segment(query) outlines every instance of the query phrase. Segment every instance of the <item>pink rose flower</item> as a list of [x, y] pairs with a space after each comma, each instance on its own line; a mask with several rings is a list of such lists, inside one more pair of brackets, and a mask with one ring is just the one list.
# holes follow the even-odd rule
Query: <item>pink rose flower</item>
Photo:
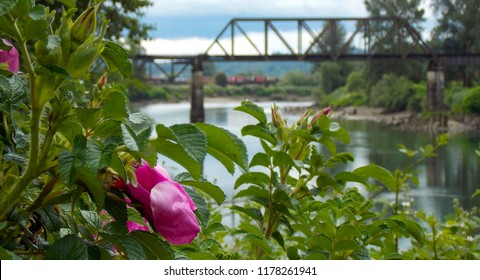
[[0, 63], [7, 63], [8, 67], [7, 69], [14, 73], [17, 73], [19, 69], [19, 57], [18, 53], [16, 49], [8, 40], [2, 39], [4, 44], [11, 46], [10, 50], [6, 51], [0, 49]]
[[136, 200], [140, 202], [143, 215], [154, 227], [158, 233], [165, 237], [168, 242], [177, 245], [188, 244], [195, 238], [200, 230], [195, 214], [196, 206], [180, 184], [172, 180], [164, 168], [158, 165], [152, 169], [144, 160], [136, 169], [137, 187], [135, 187], [131, 184], [123, 185], [119, 182], [115, 183], [115, 187], [126, 191]]

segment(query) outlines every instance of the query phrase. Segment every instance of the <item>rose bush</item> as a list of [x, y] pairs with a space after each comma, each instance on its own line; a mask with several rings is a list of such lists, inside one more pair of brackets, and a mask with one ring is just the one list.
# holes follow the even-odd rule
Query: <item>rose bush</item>
[[150, 167], [146, 161], [143, 161], [136, 169], [137, 187], [130, 183], [128, 184], [122, 181], [118, 181], [115, 186], [120, 189], [127, 192], [131, 198], [141, 204], [141, 212], [154, 228], [159, 233], [166, 238], [168, 242], [177, 245], [188, 244], [195, 238], [200, 230], [195, 214], [196, 206], [180, 184], [172, 180], [165, 169], [158, 165], [153, 168]]

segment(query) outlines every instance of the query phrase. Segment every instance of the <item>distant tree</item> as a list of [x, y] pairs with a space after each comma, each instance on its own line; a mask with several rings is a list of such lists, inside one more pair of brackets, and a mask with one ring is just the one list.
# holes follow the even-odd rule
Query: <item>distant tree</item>
[[[101, 4], [99, 14], [105, 15], [110, 21], [109, 27], [106, 34], [105, 38], [118, 41], [121, 37], [135, 44], [139, 45], [141, 41], [149, 38], [148, 32], [153, 30], [153, 26], [141, 22], [141, 18], [144, 14], [143, 10], [153, 4], [153, 2], [149, 0], [106, 0]], [[70, 1], [46, 0], [38, 0], [37, 3], [50, 7], [50, 9], [56, 10], [57, 14], [61, 15], [62, 7], [62, 2], [67, 3]], [[88, 5], [90, 1], [96, 1], [94, 0], [75, 0], [79, 11], [83, 11]]]
[[210, 77], [214, 77], [217, 72], [217, 70], [216, 66], [214, 62], [204, 62], [203, 65], [203, 75], [206, 76]]
[[227, 86], [228, 80], [227, 82], [227, 77], [224, 72], [217, 72], [215, 75], [215, 83], [220, 86], [225, 87]]
[[[365, 7], [371, 17], [384, 17], [399, 18], [407, 20], [409, 24], [417, 30], [422, 31], [421, 25], [424, 21], [424, 10], [419, 7], [423, 0], [364, 0]], [[385, 73], [393, 73], [399, 75], [405, 75], [412, 79], [416, 78], [418, 72], [424, 70], [426, 66], [419, 62], [395, 61], [373, 61], [369, 64], [370, 72], [370, 77], [372, 85], [381, 79]], [[379, 21], [371, 25], [371, 34], [381, 34], [381, 37], [377, 35], [375, 53], [390, 53], [400, 47], [411, 45], [407, 38], [401, 38], [396, 31], [393, 21]]]
[[[438, 16], [438, 23], [432, 33], [432, 38], [434, 38], [436, 47], [441, 51], [447, 53], [480, 53], [480, 22], [479, 18], [480, 10], [480, 1], [476, 0], [433, 0], [432, 5]], [[462, 73], [463, 82], [465, 86], [472, 86], [472, 72], [476, 69], [478, 72], [478, 68], [461, 66], [452, 70]]]
[[[339, 87], [344, 86], [351, 71], [352, 71], [352, 66], [350, 62], [326, 61], [325, 62], [315, 63], [311, 70], [320, 74], [320, 87], [322, 92], [328, 94], [332, 92]], [[315, 49], [315, 52], [323, 54], [331, 54], [335, 57], [346, 41], [346, 32], [345, 27], [338, 22], [332, 21], [326, 21], [323, 27], [325, 31], [323, 35], [319, 38], [318, 43]]]

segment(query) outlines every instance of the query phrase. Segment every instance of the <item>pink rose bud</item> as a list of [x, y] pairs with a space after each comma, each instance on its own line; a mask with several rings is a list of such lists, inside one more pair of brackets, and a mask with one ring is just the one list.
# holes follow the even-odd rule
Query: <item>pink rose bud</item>
[[[154, 168], [150, 167], [147, 162], [142, 161], [142, 164], [137, 167], [136, 174], [138, 184], [136, 188], [133, 184], [128, 184], [126, 190], [132, 197], [140, 203], [143, 215], [154, 227], [156, 231], [166, 238], [167, 241], [176, 245], [188, 244], [195, 238], [200, 230], [195, 214], [196, 206], [180, 184], [170, 179], [169, 175], [164, 168], [158, 165]], [[121, 184], [116, 183], [116, 187], [121, 189]]]
[[10, 48], [9, 50], [4, 50], [0, 49], [0, 63], [5, 63], [9, 66], [8, 67], [7, 69], [14, 73], [17, 73], [19, 69], [19, 55], [16, 49], [8, 40], [2, 39], [4, 44], [11, 47]]

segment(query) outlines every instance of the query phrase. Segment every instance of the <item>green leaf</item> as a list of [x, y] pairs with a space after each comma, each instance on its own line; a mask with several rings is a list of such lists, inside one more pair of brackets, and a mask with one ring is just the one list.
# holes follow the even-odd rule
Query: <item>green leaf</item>
[[195, 179], [200, 178], [201, 174], [201, 163], [197, 162], [187, 154], [181, 145], [167, 141], [162, 141], [158, 139], [151, 142], [153, 146], [157, 152], [173, 160], [178, 163], [186, 169]]
[[277, 141], [274, 135], [273, 135], [265, 124], [259, 124], [255, 125], [248, 125], [244, 126], [241, 130], [242, 136], [250, 135], [264, 140], [267, 141], [273, 145], [277, 145]]
[[263, 166], [268, 168], [270, 165], [270, 159], [268, 155], [264, 153], [256, 153], [253, 157], [250, 163], [249, 167], [258, 166]]
[[110, 165], [110, 162], [113, 155], [115, 149], [115, 145], [108, 145], [104, 148], [102, 142], [92, 139], [88, 139], [87, 143], [86, 152], [85, 156], [86, 164], [89, 169], [93, 174], [97, 174], [98, 171]]
[[425, 242], [425, 231], [421, 225], [414, 221], [410, 220], [405, 220], [405, 221], [407, 228], [408, 233], [415, 238], [420, 245], [421, 246], [423, 246]]
[[234, 188], [236, 189], [240, 186], [244, 184], [253, 184], [262, 187], [267, 186], [270, 182], [270, 178], [267, 174], [259, 172], [249, 172], [243, 174], [236, 180]]
[[253, 186], [249, 186], [247, 189], [243, 190], [242, 190], [235, 195], [234, 198], [249, 197], [247, 196], [257, 197], [268, 198], [269, 196], [269, 192], [265, 189], [255, 186], [251, 185]]
[[232, 206], [231, 209], [245, 214], [250, 217], [259, 222], [262, 222], [263, 220], [263, 216], [259, 209], [253, 208], [246, 208], [238, 206], [234, 205], [236, 206]]
[[473, 195], [472, 194], [472, 198], [474, 198], [480, 196], [480, 189], [477, 189]]
[[102, 183], [98, 178], [85, 167], [81, 167], [76, 169], [77, 177], [77, 179], [81, 181], [85, 184], [92, 194], [98, 209], [103, 209], [104, 204], [105, 200], [105, 194]]
[[114, 245], [119, 246], [122, 251], [125, 252], [128, 259], [133, 260], [142, 260], [146, 259], [146, 255], [143, 246], [138, 239], [128, 235], [121, 234], [117, 234], [109, 236], [105, 234], [101, 235], [105, 237], [108, 236], [108, 240], [114, 244]]
[[204, 252], [197, 252], [189, 254], [188, 253], [187, 257], [192, 260], [217, 260], [217, 258], [212, 254]]
[[287, 255], [290, 260], [300, 260], [301, 258], [298, 252], [298, 248], [294, 247], [288, 247], [286, 251], [287, 251]]
[[157, 235], [149, 232], [139, 231], [134, 231], [130, 233], [130, 236], [136, 239], [142, 246], [146, 255], [146, 259], [151, 260], [172, 260], [174, 257], [174, 253], [169, 244], [166, 242], [158, 238]]
[[126, 202], [122, 202], [121, 200], [124, 200], [123, 196], [119, 191], [115, 190], [110, 190], [111, 194], [117, 198], [113, 198], [109, 196], [106, 196], [105, 201], [104, 207], [107, 212], [117, 221], [121, 224], [126, 225], [128, 219], [127, 208]]
[[13, 253], [7, 250], [2, 247], [0, 247], [0, 260], [20, 260], [22, 259]]
[[209, 224], [202, 232], [206, 235], [210, 235], [215, 232], [224, 231], [226, 231], [226, 228], [219, 222], [214, 222], [216, 223]]
[[111, 92], [108, 96], [104, 103], [102, 110], [103, 115], [105, 119], [111, 119], [119, 121], [125, 121], [129, 116], [127, 112], [126, 105], [126, 101], [125, 97], [122, 93], [118, 92]]
[[195, 212], [199, 218], [199, 219], [203, 226], [205, 226], [208, 224], [210, 216], [210, 211], [207, 203], [206, 202], [204, 197], [203, 197], [199, 194], [193, 189], [188, 188], [184, 188], [187, 193], [190, 197], [194, 203], [196, 205], [197, 209]]
[[241, 102], [241, 106], [234, 108], [234, 110], [244, 112], [252, 116], [257, 119], [260, 123], [265, 124], [266, 124], [267, 120], [266, 115], [263, 108], [259, 106], [248, 100]]
[[102, 58], [105, 62], [110, 71], [118, 71], [122, 75], [124, 79], [130, 77], [132, 70], [132, 65], [128, 57], [128, 53], [123, 47], [116, 43], [109, 41], [105, 41], [105, 46], [103, 51], [101, 55]]
[[29, 12], [29, 17], [34, 20], [45, 20], [47, 19], [47, 15], [45, 7], [40, 5], [35, 5]]
[[271, 247], [265, 239], [256, 235], [252, 234], [248, 234], [241, 240], [244, 242], [250, 242], [255, 245], [261, 248], [266, 252], [270, 254], [272, 253], [272, 249]]
[[74, 235], [69, 234], [65, 236], [57, 241], [51, 246], [47, 250], [45, 255], [45, 259], [50, 260], [84, 260], [88, 259], [87, 247], [83, 239]]
[[207, 136], [208, 141], [207, 152], [225, 166], [229, 173], [234, 174], [234, 167], [233, 163], [235, 163], [243, 169], [247, 171], [248, 159], [247, 150], [245, 145], [238, 137], [227, 130], [209, 124], [197, 123], [196, 126], [202, 130]]
[[370, 186], [365, 178], [354, 173], [350, 172], [340, 172], [335, 175], [335, 180], [339, 181], [343, 184], [345, 184], [348, 182], [356, 182], [368, 187]]
[[219, 187], [202, 178], [201, 177], [201, 181], [197, 181], [192, 178], [188, 173], [183, 173], [176, 176], [175, 180], [177, 180], [180, 184], [190, 186], [195, 188], [204, 192], [215, 200], [216, 203], [220, 206], [224, 201], [226, 197], [226, 196], [222, 189]]
[[122, 123], [121, 126], [122, 134], [124, 143], [129, 150], [138, 152], [140, 150], [136, 140], [136, 136], [133, 130], [129, 127]]
[[24, 28], [23, 27], [24, 33], [24, 38], [28, 40], [37, 40], [48, 41], [48, 35], [49, 27], [48, 23], [46, 19], [36, 20], [29, 19], [31, 20], [28, 20]]
[[293, 160], [290, 155], [284, 152], [280, 151], [276, 151], [273, 155], [273, 160], [272, 162], [274, 166], [292, 166], [296, 167], [296, 166]]
[[187, 153], [187, 154], [201, 164], [203, 162], [206, 155], [207, 142], [206, 135], [202, 131], [192, 124], [177, 124], [170, 127], [170, 128], [175, 135], [179, 142]]
[[370, 165], [362, 167], [360, 167], [354, 170], [353, 173], [363, 177], [368, 177], [373, 178], [381, 182], [387, 186], [391, 191], [395, 191], [395, 181], [392, 175], [388, 170], [384, 168], [374, 164], [370, 164]]
[[0, 3], [0, 16], [2, 16], [9, 12], [16, 4], [19, 1], [17, 0], [2, 0]]
[[91, 108], [80, 107], [75, 109], [75, 113], [77, 118], [80, 122], [81, 124], [84, 129], [90, 129], [94, 128], [101, 117], [100, 116], [101, 111], [99, 109]]

